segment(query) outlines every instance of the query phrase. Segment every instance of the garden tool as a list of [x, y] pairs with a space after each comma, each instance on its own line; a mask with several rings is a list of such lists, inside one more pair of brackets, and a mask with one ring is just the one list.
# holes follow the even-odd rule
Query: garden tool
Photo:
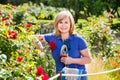
[[61, 57], [67, 57], [68, 55], [68, 49], [66, 45], [63, 45], [61, 48], [61, 49], [60, 53]]
[[[69, 68], [68, 65], [65, 65], [65, 66], [62, 70], [63, 73], [68, 74], [81, 74], [82, 72], [83, 71], [76, 68]], [[68, 55], [68, 49], [67, 45], [64, 44], [61, 48], [61, 57], [67, 57]], [[80, 80], [80, 78], [81, 77], [75, 76], [65, 76], [65, 79], [67, 80]], [[79, 79], [78, 79], [78, 78], [79, 78]]]

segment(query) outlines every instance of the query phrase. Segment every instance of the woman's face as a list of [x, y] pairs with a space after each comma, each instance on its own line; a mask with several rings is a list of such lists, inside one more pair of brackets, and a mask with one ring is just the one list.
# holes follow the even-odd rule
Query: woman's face
[[58, 30], [62, 33], [69, 33], [70, 27], [70, 21], [68, 17], [65, 18], [59, 22], [58, 23]]

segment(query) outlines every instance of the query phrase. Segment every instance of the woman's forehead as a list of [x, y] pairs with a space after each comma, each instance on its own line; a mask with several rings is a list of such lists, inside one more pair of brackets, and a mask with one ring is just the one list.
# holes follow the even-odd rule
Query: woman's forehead
[[70, 19], [67, 15], [66, 17], [59, 19], [59, 21], [66, 20], [70, 20]]

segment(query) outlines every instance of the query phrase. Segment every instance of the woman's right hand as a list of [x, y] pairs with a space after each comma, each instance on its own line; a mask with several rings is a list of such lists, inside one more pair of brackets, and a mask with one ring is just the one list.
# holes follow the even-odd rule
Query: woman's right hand
[[46, 41], [45, 40], [44, 36], [40, 35], [38, 41], [37, 39], [38, 48], [43, 52], [44, 52], [44, 48], [42, 44], [42, 42]]
[[45, 42], [45, 39], [43, 35], [40, 35], [39, 38], [40, 43], [41, 42]]
[[68, 64], [72, 64], [72, 62], [73, 58], [68, 56], [67, 57], [63, 57], [61, 58], [61, 62], [62, 62], [67, 65]]
[[43, 46], [41, 42], [42, 41], [37, 41], [38, 47], [43, 53]]

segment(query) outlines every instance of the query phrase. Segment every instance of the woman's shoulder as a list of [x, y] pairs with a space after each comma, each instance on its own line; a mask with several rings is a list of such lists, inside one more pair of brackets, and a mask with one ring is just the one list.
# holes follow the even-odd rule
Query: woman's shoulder
[[43, 35], [46, 37], [46, 36], [49, 37], [55, 37], [54, 34], [55, 33], [48, 33]]
[[83, 39], [85, 38], [81, 35], [79, 34], [75, 34], [74, 33], [73, 38], [78, 39]]
[[44, 37], [47, 42], [51, 42], [50, 41], [55, 39], [55, 37], [54, 33], [47, 33], [49, 34], [44, 34]]
[[87, 46], [85, 38], [81, 35], [77, 34], [75, 35], [74, 36], [74, 40], [78, 42], [78, 44], [80, 44], [81, 46], [85, 45], [83, 46]]

